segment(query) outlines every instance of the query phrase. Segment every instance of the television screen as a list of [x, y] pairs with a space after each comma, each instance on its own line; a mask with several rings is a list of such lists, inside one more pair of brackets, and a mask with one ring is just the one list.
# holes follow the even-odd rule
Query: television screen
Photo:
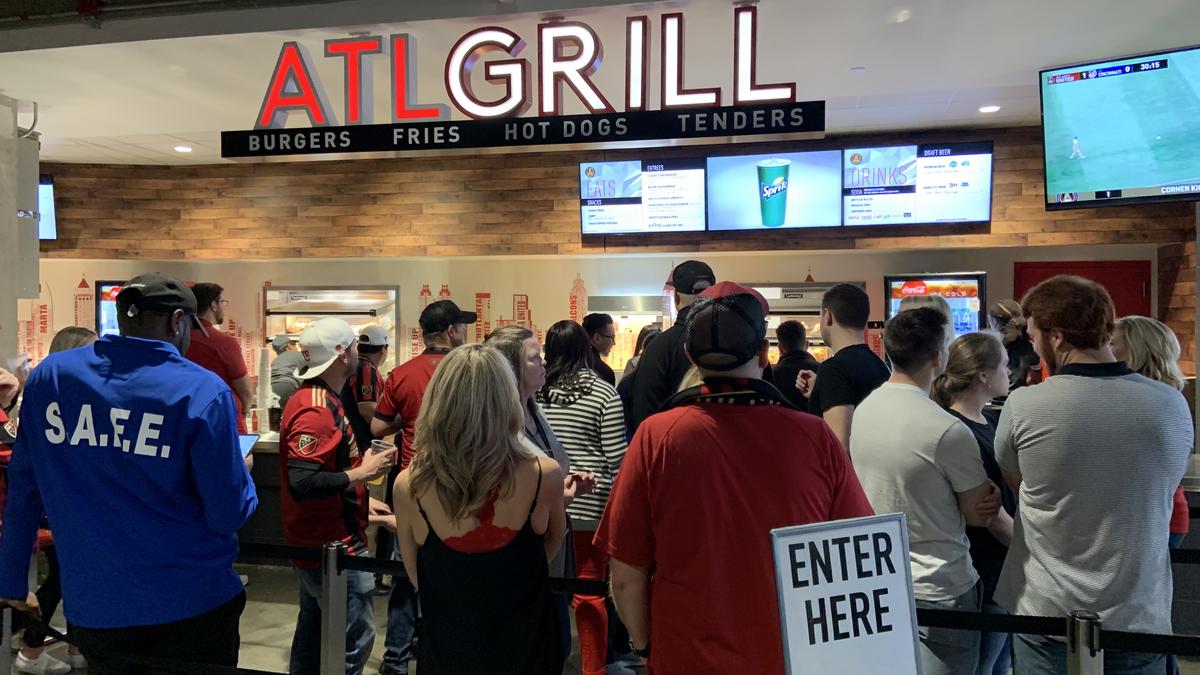
[[55, 240], [57, 236], [54, 196], [54, 189], [52, 175], [42, 174], [39, 181], [38, 207], [39, 215], [39, 240]]
[[953, 329], [956, 337], [985, 328], [984, 305], [986, 298], [986, 275], [982, 273], [902, 275], [885, 276], [885, 293], [886, 297], [885, 316], [888, 320], [899, 312], [902, 300], [907, 297], [936, 295], [944, 298], [950, 306]]
[[913, 223], [981, 222], [991, 220], [992, 148], [991, 141], [977, 142], [848, 149], [844, 151], [842, 193], [845, 225], [895, 225]]
[[686, 232], [703, 231], [705, 227], [705, 175], [703, 159], [677, 159], [658, 161], [617, 161], [584, 163], [579, 165], [582, 233], [586, 235]]
[[122, 287], [123, 281], [97, 281], [95, 294], [96, 302], [96, 324], [98, 334], [102, 336], [120, 334], [117, 320], [117, 312], [116, 297]]
[[1040, 73], [1044, 142], [1045, 194], [1047, 210], [1118, 203], [1200, 198], [1200, 69], [1200, 47], [1045, 70]]
[[713, 230], [754, 230], [782, 228], [828, 227], [841, 225], [840, 176], [841, 150], [713, 157], [708, 158], [708, 229]]

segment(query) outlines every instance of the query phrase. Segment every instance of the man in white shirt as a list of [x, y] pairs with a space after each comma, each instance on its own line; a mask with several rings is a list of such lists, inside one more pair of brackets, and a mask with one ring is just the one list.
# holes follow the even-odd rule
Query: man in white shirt
[[[910, 560], [917, 607], [978, 611], [980, 600], [979, 578], [971, 563], [966, 525], [987, 527], [1000, 507], [999, 489], [987, 478], [973, 432], [928, 397], [933, 380], [945, 368], [950, 331], [947, 317], [935, 308], [919, 308], [898, 313], [885, 327], [885, 347], [894, 367], [889, 380], [871, 394], [855, 409], [849, 451], [861, 484], [876, 513], [906, 513], [910, 537]], [[976, 672], [980, 637], [978, 632], [922, 627], [920, 631], [922, 670], [925, 675], [958, 675]]]
[[[999, 605], [1023, 615], [1064, 616], [1075, 609], [1096, 612], [1107, 630], [1156, 633], [1172, 633], [1172, 575], [1167, 539], [1174, 492], [1182, 479], [1193, 443], [1192, 419], [1185, 398], [1172, 387], [1135, 373], [1114, 357], [1109, 344], [1114, 328], [1114, 307], [1108, 292], [1097, 283], [1073, 276], [1056, 276], [1034, 287], [1021, 302], [1035, 349], [1052, 376], [1041, 384], [1012, 392], [1001, 415], [995, 445], [997, 460], [1019, 503], [1013, 541], [994, 596]], [[1014, 664], [1016, 675], [1053, 675], [1066, 672], [1066, 645], [1060, 640], [1019, 634], [1014, 641]], [[1105, 650], [1104, 671], [1132, 675], [1157, 675], [1166, 671], [1165, 655]]]

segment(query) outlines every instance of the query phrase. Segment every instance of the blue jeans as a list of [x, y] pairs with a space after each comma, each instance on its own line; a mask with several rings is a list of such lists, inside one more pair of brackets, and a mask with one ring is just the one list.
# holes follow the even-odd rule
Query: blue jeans
[[[933, 628], [921, 626], [919, 630], [922, 671], [923, 675], [959, 675], [975, 673], [980, 659], [980, 632], [944, 628]], [[928, 608], [975, 612], [979, 611], [981, 591], [980, 584], [976, 585], [954, 600], [942, 601], [916, 601], [917, 608]]]
[[[393, 576], [388, 602], [388, 618], [383, 663], [397, 673], [408, 673], [410, 660], [413, 656], [413, 641], [416, 625], [417, 592], [407, 578]], [[393, 550], [392, 560], [401, 561], [398, 543]]]
[[[981, 636], [981, 643], [978, 675], [1008, 675], [1012, 661], [1012, 633], [1000, 633], [984, 632]], [[985, 614], [1006, 615], [1007, 611], [993, 602], [983, 602], [979, 610]]]
[[[319, 675], [320, 669], [321, 626], [322, 612], [319, 602], [322, 586], [321, 569], [297, 569], [300, 583], [299, 597], [300, 605], [290, 656], [289, 675]], [[346, 570], [347, 580], [347, 626], [345, 646], [347, 675], [362, 675], [373, 647], [375, 634], [373, 608], [374, 576], [366, 571]]]
[[[1067, 665], [1067, 648], [1065, 643], [1039, 636], [1018, 635], [1014, 641], [1014, 675], [1064, 675], [1068, 672]], [[1112, 675], [1163, 675], [1166, 671], [1166, 655], [1136, 652], [1104, 651], [1104, 673]]]

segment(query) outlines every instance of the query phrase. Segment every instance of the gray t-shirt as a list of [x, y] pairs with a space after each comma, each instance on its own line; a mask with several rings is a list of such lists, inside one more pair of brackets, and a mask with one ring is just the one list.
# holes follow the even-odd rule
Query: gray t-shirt
[[271, 387], [274, 394], [280, 397], [280, 408], [285, 407], [288, 400], [291, 396], [300, 386], [300, 381], [295, 371], [305, 363], [300, 351], [286, 351], [277, 356], [271, 364]]
[[1014, 536], [995, 595], [997, 602], [1016, 614], [1061, 617], [1076, 609], [1096, 612], [1107, 629], [1162, 633], [1171, 633], [1172, 578], [1167, 541], [1173, 494], [1182, 479], [1193, 442], [1192, 420], [1184, 397], [1172, 387], [1133, 373], [1120, 363], [1065, 366], [1043, 383], [1012, 392], [1000, 417], [994, 450], [1002, 470], [1022, 474]]
[[915, 597], [924, 601], [951, 601], [971, 590], [979, 579], [970, 558], [965, 519], [958, 506], [957, 493], [973, 490], [988, 480], [973, 432], [931, 400], [926, 392], [914, 386], [887, 382], [869, 394], [855, 410], [852, 422], [850, 455], [863, 488], [876, 514], [905, 512], [910, 536], [910, 557]]

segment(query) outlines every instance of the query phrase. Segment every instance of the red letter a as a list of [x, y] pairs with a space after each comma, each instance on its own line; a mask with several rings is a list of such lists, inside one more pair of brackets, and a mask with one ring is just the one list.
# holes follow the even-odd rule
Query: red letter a
[[289, 111], [300, 110], [306, 113], [312, 126], [328, 126], [335, 123], [330, 113], [324, 93], [303, 47], [295, 42], [287, 42], [283, 45], [255, 125], [256, 129], [282, 127]]

